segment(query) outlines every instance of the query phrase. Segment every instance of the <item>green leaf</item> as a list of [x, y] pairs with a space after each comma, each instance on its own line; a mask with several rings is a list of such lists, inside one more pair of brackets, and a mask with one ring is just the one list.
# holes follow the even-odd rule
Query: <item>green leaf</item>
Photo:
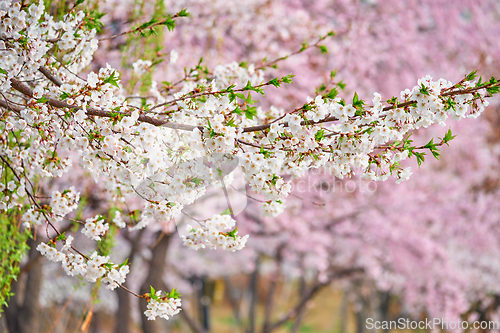
[[177, 288], [173, 288], [169, 294], [167, 295], [169, 299], [170, 298], [178, 299], [182, 296], [178, 293]]
[[483, 85], [482, 82], [482, 78], [480, 75], [478, 82], [476, 83], [476, 87], [479, 87]]
[[187, 13], [187, 8], [183, 9], [177, 14], [177, 16], [182, 17], [188, 17], [190, 15], [188, 11]]
[[48, 96], [42, 96], [41, 98], [37, 100], [37, 103], [45, 103], [49, 101], [50, 100], [46, 97]]
[[436, 150], [432, 150], [431, 152], [436, 159], [439, 160], [440, 153]]
[[243, 112], [239, 106], [238, 106], [231, 112], [239, 115], [242, 115], [243, 113]]
[[289, 74], [281, 78], [281, 81], [284, 83], [290, 84], [294, 82], [293, 81], [292, 78], [296, 75]]
[[3, 70], [5, 69], [0, 68], [0, 73], [6, 75], [7, 75], [7, 71]]
[[176, 25], [176, 23], [174, 19], [170, 17], [170, 14], [169, 16], [163, 24], [164, 25], [168, 27], [166, 28], [170, 31], [173, 31]]
[[231, 215], [232, 213], [231, 209], [229, 208], [227, 209], [220, 214], [221, 215]]
[[140, 30], [141, 30], [145, 29], [149, 27], [157, 22], [158, 22], [158, 20], [154, 18], [149, 21], [142, 24], [138, 27], [136, 28]]
[[353, 99], [353, 103], [352, 103], [355, 108], [362, 108], [365, 103], [363, 100], [360, 100], [356, 92], [355, 93]]
[[338, 94], [338, 90], [335, 88], [331, 89], [325, 96], [324, 94], [324, 97], [334, 99]]
[[426, 148], [432, 149], [435, 145], [433, 142], [433, 138], [423, 147]]
[[397, 97], [392, 97], [392, 98], [387, 100], [386, 102], [389, 104], [396, 105], [394, 104], [399, 104], [398, 99]]
[[260, 153], [264, 155], [264, 157], [267, 157], [270, 153], [270, 152], [264, 149], [263, 144], [260, 149]]
[[445, 135], [441, 140], [449, 146], [448, 142], [455, 138], [456, 136], [457, 135], [452, 135], [452, 132], [450, 128], [445, 134]]
[[278, 79], [276, 78], [273, 79], [268, 82], [277, 88], [281, 87], [280, 86], [280, 83]]
[[109, 83], [118, 88], [120, 88], [117, 81], [118, 80], [118, 76], [119, 74], [115, 71], [113, 71], [113, 72], [108, 78], [104, 79], [104, 83]]
[[245, 87], [244, 86], [243, 90], [253, 90], [252, 87], [253, 89], [251, 82], [249, 81], [247, 81], [247, 83]]
[[232, 237], [234, 239], [236, 238], [236, 234], [237, 234], [238, 229], [237, 226], [234, 230], [227, 232], [227, 236], [230, 237]]
[[477, 70], [474, 70], [474, 71], [466, 75], [465, 80], [470, 81], [471, 81], [477, 77], [479, 75], [475, 74], [477, 73]]
[[100, 12], [96, 10], [93, 10], [89, 12], [85, 9], [85, 20], [84, 18], [85, 25], [89, 30], [94, 29], [96, 29], [97, 33], [101, 32], [104, 25], [101, 21], [101, 18], [106, 14]]
[[129, 258], [126, 258], [126, 260], [120, 264], [119, 265], [118, 267], [120, 268], [126, 265], [128, 265]]
[[315, 138], [317, 142], [321, 141], [324, 137], [325, 131], [322, 129], [318, 130], [315, 134]]
[[245, 110], [245, 117], [248, 119], [253, 120], [257, 115], [257, 107], [247, 107]]
[[151, 298], [156, 300], [159, 297], [157, 296], [156, 295], [156, 291], [154, 287], [150, 285], [150, 296]]
[[55, 238], [56, 241], [65, 240], [66, 240], [65, 232], [62, 233]]
[[421, 85], [420, 92], [425, 95], [429, 96], [430, 94], [428, 90], [428, 87], [424, 86], [424, 85], [422, 82]]
[[298, 51], [301, 52], [302, 52], [309, 48], [309, 44], [308, 41], [306, 41], [302, 43], [302, 46], [300, 50]]
[[445, 108], [445, 110], [447, 110], [451, 109], [456, 110], [455, 107], [457, 103], [453, 100], [452, 99], [450, 96], [448, 99], [444, 101], [445, 103], [444, 102]]
[[322, 45], [319, 46], [319, 47], [322, 54], [327, 54], [328, 52], [328, 50], [326, 46]]
[[237, 86], [233, 84], [233, 85], [230, 86], [225, 89], [224, 92], [233, 92], [233, 88]]
[[425, 153], [415, 152], [412, 153], [416, 156], [418, 165], [420, 169], [421, 163], [425, 161], [425, 156], [424, 158]]
[[317, 89], [316, 90], [317, 94], [319, 92], [322, 92], [326, 90], [326, 86], [323, 82], [320, 87]]
[[486, 88], [487, 92], [491, 95], [492, 95], [496, 94], [500, 92], [500, 88], [497, 84], [497, 86], [494, 86]]
[[152, 67], [164, 61], [164, 59], [159, 59], [157, 60], [153, 62], [152, 61], [151, 67]]

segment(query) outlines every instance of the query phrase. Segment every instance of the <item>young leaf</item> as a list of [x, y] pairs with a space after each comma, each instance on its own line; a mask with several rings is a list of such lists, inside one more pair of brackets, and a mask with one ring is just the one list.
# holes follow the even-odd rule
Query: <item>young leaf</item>
[[257, 116], [257, 107], [247, 107], [245, 110], [245, 115], [247, 119], [253, 120], [254, 117]]
[[45, 103], [49, 100], [46, 96], [42, 96], [41, 98], [37, 100], [37, 103]]
[[277, 88], [281, 87], [280, 86], [280, 83], [278, 79], [276, 78], [273, 79], [268, 82]]
[[477, 70], [474, 70], [474, 71], [466, 75], [465, 79], [468, 81], [471, 81], [479, 75], [475, 74], [477, 73]]
[[177, 15], [177, 16], [182, 17], [188, 17], [190, 15], [186, 8], [182, 9]]
[[167, 294], [168, 298], [172, 298], [177, 299], [181, 297], [181, 296], [178, 292], [176, 288], [173, 288], [169, 294], [168, 295]]
[[281, 78], [281, 81], [284, 83], [290, 84], [294, 82], [293, 81], [292, 79], [295, 75], [290, 74], [288, 75], [287, 75]]

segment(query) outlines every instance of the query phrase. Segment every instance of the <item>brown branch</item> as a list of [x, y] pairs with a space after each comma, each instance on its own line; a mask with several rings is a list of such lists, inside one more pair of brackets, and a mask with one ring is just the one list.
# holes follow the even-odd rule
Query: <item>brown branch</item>
[[[475, 92], [482, 89], [490, 88], [496, 86], [500, 85], [497, 81], [497, 83], [492, 83], [479, 87], [470, 88], [465, 90], [457, 90], [444, 93], [438, 96], [445, 97], [459, 95], [467, 94]], [[312, 125], [334, 121], [339, 120], [335, 117], [328, 117], [318, 121], [307, 120], [301, 121], [301, 125]], [[392, 109], [408, 107], [418, 102], [413, 100], [412, 100], [407, 102], [392, 105], [384, 107], [381, 111], [387, 111]], [[271, 124], [258, 125], [260, 126], [247, 127], [243, 128], [243, 132], [250, 132], [261, 131], [270, 128]], [[288, 127], [290, 125], [286, 122], [280, 124], [280, 126]], [[300, 110], [301, 108], [297, 109]]]
[[[156, 105], [147, 111], [150, 112], [155, 109], [163, 106], [170, 105], [174, 104], [176, 102], [185, 100], [189, 99], [193, 99], [197, 97], [212, 95], [218, 94], [239, 92], [247, 91], [250, 89], [244, 88], [239, 88], [241, 89], [236, 89], [229, 91], [225, 90], [215, 91], [205, 91], [188, 95], [189, 94], [193, 92], [193, 91], [187, 93], [182, 97], [181, 97]], [[270, 81], [257, 85], [252, 88], [258, 88], [266, 86], [271, 85], [271, 81]]]
[[[131, 313], [131, 303], [130, 299], [129, 292], [119, 287], [116, 292], [117, 292], [118, 304], [118, 308], [115, 316], [116, 320], [115, 333], [129, 333], [131, 329], [131, 319], [130, 321]], [[128, 255], [129, 261], [129, 267], [131, 267], [135, 257], [140, 248], [140, 243], [145, 230], [147, 230], [144, 228], [139, 231], [134, 239], [126, 238], [131, 243], [131, 247], [130, 251]]]
[[240, 315], [240, 307], [239, 305], [240, 299], [237, 299], [235, 290], [229, 277], [225, 276], [224, 278], [226, 293], [228, 299], [236, 321], [238, 328], [242, 326]]
[[281, 244], [278, 248], [276, 252], [276, 272], [271, 276], [269, 288], [267, 292], [267, 297], [265, 301], [264, 307], [265, 311], [264, 316], [264, 322], [262, 328], [262, 332], [267, 332], [271, 324], [271, 315], [274, 305], [274, 297], [276, 290], [277, 283], [280, 275], [280, 268], [282, 261], [282, 254], [285, 244]]
[[57, 86], [60, 87], [63, 83], [61, 80], [51, 73], [48, 69], [44, 67], [40, 67], [39, 70], [44, 76]]
[[126, 31], [113, 36], [100, 38], [99, 41], [108, 40], [112, 39], [128, 34], [138, 32], [140, 32], [147, 29], [150, 29], [156, 26], [165, 24], [167, 21], [180, 17], [178, 14], [176, 14], [163, 20], [155, 23], [146, 27], [144, 27], [140, 26], [132, 30]]
[[[198, 126], [183, 124], [173, 123], [151, 117], [144, 115], [140, 115], [138, 120], [142, 122], [149, 123], [156, 126], [162, 126], [174, 129], [178, 129], [182, 130], [191, 131], [198, 127], [203, 131], [203, 126]], [[118, 112], [114, 112], [92, 108], [87, 108], [85, 113], [89, 116], [94, 116], [111, 118], [116, 116], [116, 114], [124, 116], [130, 116], [130, 113]], [[34, 95], [33, 90], [23, 83], [12, 77], [11, 82], [11, 87], [29, 97], [33, 98]], [[66, 103], [52, 98], [48, 98], [47, 104], [56, 108], [64, 109], [65, 108], [75, 110], [82, 110], [82, 107]], [[15, 110], [14, 108], [10, 107], [6, 104], [2, 102], [1, 106]]]
[[318, 282], [307, 291], [303, 295], [298, 303], [295, 307], [273, 324], [269, 326], [268, 330], [264, 331], [263, 329], [263, 333], [268, 333], [287, 322], [289, 320], [299, 314], [306, 305], [310, 299], [311, 299], [324, 287], [330, 284], [333, 279], [341, 278], [354, 273], [363, 272], [363, 268], [358, 268], [354, 267], [356, 268], [351, 268], [342, 270], [338, 272], [331, 278], [326, 282]]
[[[169, 246], [170, 245], [171, 235], [167, 234], [160, 241], [152, 250], [152, 255], [149, 264], [149, 268], [147, 276], [140, 288], [140, 293], [144, 295], [150, 292], [150, 286], [155, 286], [159, 289], [165, 290], [165, 285], [163, 281], [163, 277], [166, 264], [166, 257]], [[152, 333], [160, 331], [160, 323], [157, 321], [150, 321], [145, 316], [141, 316], [142, 327], [143, 333]], [[147, 309], [147, 301], [142, 298], [139, 302], [139, 306], [143, 314]]]
[[3, 100], [0, 100], [0, 107], [2, 107], [9, 110], [19, 113], [22, 109], [22, 108], [15, 106]]
[[194, 333], [208, 333], [201, 325], [191, 318], [185, 310], [180, 311], [180, 315], [186, 322], [190, 328]]
[[263, 331], [263, 333], [267, 333], [271, 332], [275, 329], [282, 325], [292, 318], [296, 316], [305, 306], [309, 300], [313, 298], [313, 296], [329, 283], [322, 283], [318, 282], [308, 291], [302, 296], [299, 302], [295, 307], [282, 317], [276, 322], [268, 326], [267, 330]]
[[334, 36], [331, 34], [327, 34], [327, 35], [320, 37], [318, 41], [315, 43], [311, 45], [307, 46], [303, 46], [299, 49], [287, 55], [278, 58], [269, 62], [261, 64], [261, 65], [255, 68], [255, 71], [259, 70], [266, 67], [270, 67], [281, 61], [288, 59], [290, 57], [301, 53], [312, 47], [319, 47], [319, 44], [326, 39], [331, 36]]
[[[163, 126], [168, 128], [188, 131], [192, 131], [196, 128], [203, 132], [203, 126], [199, 126], [175, 123], [155, 118], [142, 114], [137, 118], [141, 122], [149, 123], [155, 126]], [[95, 116], [112, 118], [117, 115], [130, 116], [130, 113], [118, 112], [114, 112], [92, 108], [87, 108], [86, 112], [88, 116]], [[484, 89], [499, 85], [499, 83], [492, 83], [484, 86], [461, 90], [452, 91], [439, 95], [444, 97], [449, 96], [459, 95], [472, 93], [482, 89]], [[14, 78], [11, 79], [11, 84], [14, 89], [29, 97], [33, 97], [33, 92], [28, 86]], [[80, 110], [83, 108], [81, 107], [69, 104], [55, 99], [49, 98], [46, 103], [57, 108], [66, 108], [76, 110]], [[313, 125], [339, 120], [335, 117], [328, 117], [318, 121], [307, 120], [301, 121], [301, 125]], [[244, 132], [253, 132], [266, 130], [271, 127], [271, 124], [265, 124], [256, 126], [246, 127], [241, 130]], [[383, 111], [413, 105], [417, 101], [409, 101], [404, 103], [396, 104], [383, 108]], [[199, 95], [196, 94], [191, 96], [171, 101], [169, 103], [179, 100], [195, 97]], [[282, 126], [287, 127], [289, 126], [288, 122], [284, 122], [279, 125]], [[269, 83], [265, 83], [255, 87], [259, 87]], [[153, 107], [159, 107], [165, 104], [165, 103]], [[4, 102], [0, 106], [6, 105]], [[8, 105], [3, 107], [9, 108]], [[221, 92], [213, 92], [216, 93], [223, 93]], [[14, 110], [11, 106], [10, 109]]]

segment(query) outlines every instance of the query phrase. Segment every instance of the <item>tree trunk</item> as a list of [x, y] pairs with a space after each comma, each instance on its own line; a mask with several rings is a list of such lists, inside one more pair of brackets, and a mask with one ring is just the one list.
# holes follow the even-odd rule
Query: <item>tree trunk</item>
[[260, 260], [258, 256], [255, 263], [255, 269], [252, 273], [250, 277], [249, 286], [250, 304], [249, 309], [249, 325], [247, 333], [255, 333], [256, 306], [258, 299], [258, 281], [260, 265]]
[[[140, 289], [140, 293], [142, 294], [150, 292], [150, 286], [153, 286], [156, 290], [160, 290], [166, 291], [162, 277], [166, 263], [166, 255], [171, 235], [165, 234], [162, 236], [159, 232], [158, 237], [162, 237], [157, 243], [155, 247], [152, 250], [152, 257], [150, 261], [148, 275]], [[147, 303], [145, 299], [140, 299], [139, 304], [142, 313], [141, 317], [142, 323], [142, 328], [144, 333], [158, 333], [162, 332], [161, 327], [162, 320], [149, 320], [143, 314], [147, 309]]]
[[[16, 294], [10, 298], [9, 307], [5, 309], [6, 319], [8, 330], [12, 333], [31, 333], [40, 331], [40, 306], [38, 301], [42, 283], [42, 266], [40, 260], [34, 260], [38, 255], [36, 248], [38, 243], [29, 238], [28, 243], [30, 247], [29, 256], [29, 260], [31, 267], [27, 271], [27, 275], [23, 287], [21, 284], [23, 280], [19, 276], [18, 281], [13, 282], [11, 290]], [[23, 295], [19, 295], [22, 289], [24, 289]]]
[[[131, 295], [125, 290], [121, 288], [117, 288], [116, 292], [118, 299], [118, 309], [115, 318], [116, 325], [115, 326], [115, 333], [130, 333], [130, 327], [131, 319], [130, 321], [131, 311]], [[140, 247], [140, 242], [144, 233], [145, 229], [141, 229], [131, 243], [131, 247], [130, 252], [128, 258], [130, 267], [132, 267], [135, 255]], [[127, 285], [127, 281], [124, 284], [125, 288]]]
[[[306, 311], [306, 307], [302, 307], [298, 312], [295, 321], [294, 325], [290, 332], [293, 333], [297, 333], [300, 327], [303, 318]], [[303, 274], [300, 279], [299, 295], [301, 295], [301, 297], [305, 297], [306, 285], [305, 280]]]

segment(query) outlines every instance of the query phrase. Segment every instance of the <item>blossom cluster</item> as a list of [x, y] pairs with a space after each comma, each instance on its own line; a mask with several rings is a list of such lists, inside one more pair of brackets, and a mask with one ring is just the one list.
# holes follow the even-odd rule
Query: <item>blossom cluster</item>
[[158, 290], [155, 294], [155, 298], [150, 298], [148, 301], [147, 309], [144, 313], [149, 320], [155, 320], [157, 316], [168, 320], [170, 316], [171, 317], [180, 312], [181, 303], [181, 299], [171, 297], [166, 299], [162, 298], [162, 291]]
[[229, 215], [216, 215], [209, 220], [205, 221], [203, 227], [194, 228], [189, 225], [186, 227], [189, 233], [187, 236], [182, 236], [183, 243], [189, 247], [196, 250], [207, 247], [211, 249], [221, 248], [227, 250], [234, 251], [242, 249], [245, 245], [248, 239], [249, 235], [241, 236], [237, 235], [237, 229], [233, 229], [236, 223]]
[[101, 238], [109, 228], [109, 223], [105, 222], [104, 218], [98, 215], [97, 216], [90, 218], [86, 219], [85, 223], [85, 227], [81, 230], [82, 233], [88, 237], [96, 241], [102, 240], [101, 239]]
[[22, 218], [24, 222], [23, 223], [25, 227], [29, 228], [31, 224], [37, 225], [41, 225], [46, 219], [50, 219], [50, 222], [59, 222], [68, 214], [78, 207], [79, 198], [79, 194], [73, 186], [69, 189], [62, 192], [56, 191], [52, 193], [50, 204], [47, 210], [31, 207], [24, 213]]
[[[35, 173], [56, 177], [67, 171], [72, 162], [63, 156], [56, 156], [57, 147], [76, 152], [83, 168], [104, 181], [108, 190], [121, 200], [136, 193], [146, 202], [138, 227], [144, 227], [151, 218], [165, 220], [177, 217], [185, 205], [190, 204], [205, 193], [205, 188], [217, 175], [213, 168], [208, 170], [210, 180], [202, 176], [208, 172], [199, 168], [199, 158], [216, 153], [230, 154], [239, 160], [251, 190], [264, 196], [266, 214], [276, 215], [283, 209], [277, 207], [288, 196], [291, 186], [289, 175], [299, 176], [309, 169], [327, 167], [333, 175], [342, 178], [360, 172], [363, 177], [374, 180], [387, 180], [391, 174], [399, 181], [407, 179], [412, 172], [400, 164], [415, 148], [404, 144], [396, 145], [390, 143], [401, 142], [410, 131], [436, 123], [442, 125], [450, 115], [456, 118], [478, 115], [488, 103], [484, 100], [485, 88], [469, 93], [460, 93], [474, 87], [473, 78], [465, 80], [457, 86], [446, 80], [433, 81], [431, 77], [421, 78], [416, 86], [401, 93], [401, 101], [395, 100], [391, 107], [384, 106], [380, 95], [375, 93], [372, 106], [368, 107], [355, 94], [352, 104], [329, 94], [318, 96], [291, 113], [272, 108], [267, 112], [252, 106], [251, 91], [259, 92], [264, 73], [251, 65], [245, 67], [232, 63], [215, 69], [210, 81], [201, 75], [182, 82], [172, 101], [154, 106], [147, 119], [122, 96], [118, 73], [109, 66], [88, 74], [86, 82], [76, 78], [64, 77], [60, 87], [49, 80], [33, 88], [32, 98], [18, 114], [8, 114], [6, 125], [25, 129], [18, 135], [33, 143], [6, 150], [12, 163], [20, 164], [16, 157], [26, 151], [24, 164], [34, 178]], [[92, 39], [94, 32], [73, 24], [82, 18], [79, 13], [62, 25], [69, 31], [74, 27], [83, 30], [77, 35]], [[91, 221], [83, 232], [96, 240], [106, 229]], [[8, 82], [13, 72], [8, 68], [2, 78]], [[207, 98], [199, 99], [190, 97], [197, 90]], [[17, 51], [8, 38], [6, 49]], [[290, 79], [284, 78], [269, 84], [277, 85]], [[50, 98], [64, 101], [50, 104]], [[234, 88], [249, 94], [235, 93]], [[165, 112], [169, 113], [165, 118], [158, 115]], [[15, 88], [21, 92], [29, 88]], [[174, 104], [178, 110], [170, 109]], [[45, 20], [51, 20], [47, 14]]]
[[224, 88], [231, 85], [235, 82], [240, 82], [246, 85], [246, 82], [250, 82], [252, 85], [256, 85], [260, 83], [264, 80], [264, 74], [262, 70], [255, 70], [255, 64], [249, 64], [248, 68], [241, 67], [237, 62], [233, 62], [226, 65], [219, 65], [215, 67], [213, 75], [214, 76], [217, 88]]
[[129, 272], [129, 266], [125, 264], [121, 265], [117, 265], [109, 262], [109, 256], [101, 256], [94, 252], [87, 258], [78, 253], [76, 254], [70, 252], [73, 236], [68, 236], [62, 251], [58, 251], [56, 247], [48, 245], [42, 241], [36, 249], [49, 260], [55, 262], [61, 262], [63, 268], [66, 273], [71, 276], [75, 276], [79, 275], [89, 282], [96, 282], [99, 278], [103, 277], [102, 281], [107, 283], [107, 288], [113, 290], [125, 281], [126, 276]]
[[51, 200], [50, 206], [52, 209], [52, 213], [59, 216], [64, 216], [68, 214], [74, 210], [78, 207], [79, 197], [79, 193], [74, 190], [76, 189], [72, 186], [69, 190], [64, 191], [61, 193], [58, 191], [54, 191], [52, 195]]
[[133, 68], [134, 72], [140, 76], [147, 72], [147, 71], [150, 67], [152, 64], [152, 62], [148, 60], [145, 61], [141, 59], [140, 59], [133, 63]]
[[283, 213], [285, 207], [284, 202], [270, 201], [263, 203], [262, 207], [263, 209], [262, 215], [265, 216], [273, 217], [277, 216], [282, 213]]

